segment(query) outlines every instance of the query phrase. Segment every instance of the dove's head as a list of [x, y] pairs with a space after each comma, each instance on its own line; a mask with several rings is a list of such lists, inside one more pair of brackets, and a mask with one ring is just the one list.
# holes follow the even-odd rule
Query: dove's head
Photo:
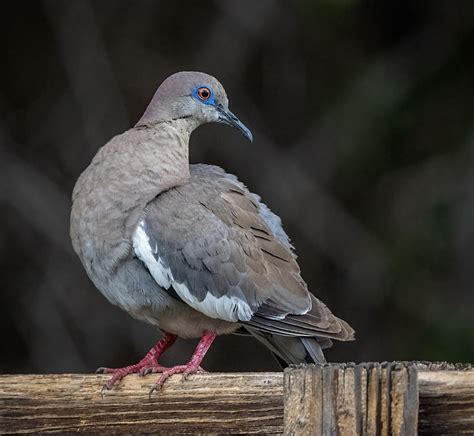
[[187, 120], [191, 131], [202, 124], [210, 122], [218, 122], [227, 124], [238, 129], [249, 141], [253, 140], [252, 132], [229, 110], [229, 102], [225, 90], [218, 80], [207, 74], [199, 72], [179, 72], [170, 76], [160, 85], [147, 109], [137, 125], [156, 123], [182, 119]]

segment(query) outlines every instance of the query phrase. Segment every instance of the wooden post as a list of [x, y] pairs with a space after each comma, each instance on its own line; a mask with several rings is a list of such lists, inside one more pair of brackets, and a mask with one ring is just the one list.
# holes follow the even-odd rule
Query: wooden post
[[470, 365], [431, 364], [425, 365], [419, 370], [418, 383], [420, 395], [419, 416], [419, 434], [440, 435], [462, 435], [474, 435], [474, 371]]
[[285, 370], [284, 389], [284, 427], [286, 435], [339, 435], [343, 436], [356, 435], [414, 435], [417, 431], [418, 403], [417, 377], [416, 368], [399, 363], [385, 364], [336, 365], [332, 364], [317, 366], [312, 365], [292, 367]]

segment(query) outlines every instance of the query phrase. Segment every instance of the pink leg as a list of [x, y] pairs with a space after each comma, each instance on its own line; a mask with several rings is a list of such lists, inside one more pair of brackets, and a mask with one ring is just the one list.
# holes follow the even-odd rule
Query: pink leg
[[213, 332], [209, 331], [204, 331], [198, 344], [189, 362], [185, 365], [180, 365], [169, 368], [158, 366], [152, 369], [152, 372], [160, 372], [161, 376], [150, 391], [150, 397], [153, 391], [161, 389], [165, 381], [173, 374], [180, 373], [183, 375], [183, 381], [191, 374], [198, 373], [203, 371], [200, 365], [204, 357], [217, 335]]
[[157, 360], [176, 340], [177, 336], [166, 332], [165, 335], [155, 344], [153, 348], [149, 350], [145, 357], [136, 364], [121, 368], [110, 368], [102, 367], [97, 370], [96, 373], [112, 374], [112, 377], [108, 380], [103, 389], [109, 390], [119, 381], [127, 375], [140, 372], [138, 373], [142, 374], [150, 368], [154, 368], [158, 366]]

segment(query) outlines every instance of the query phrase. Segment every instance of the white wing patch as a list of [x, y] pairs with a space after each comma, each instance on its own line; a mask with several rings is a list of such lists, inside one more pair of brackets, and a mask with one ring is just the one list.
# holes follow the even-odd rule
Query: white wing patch
[[162, 287], [168, 289], [172, 286], [178, 295], [190, 306], [211, 318], [224, 320], [232, 322], [245, 321], [249, 321], [253, 314], [249, 305], [244, 301], [234, 296], [228, 296], [216, 297], [207, 291], [205, 299], [200, 301], [193, 295], [185, 284], [176, 282], [170, 268], [165, 266], [161, 258], [155, 256], [158, 252], [158, 246], [153, 247], [150, 244], [150, 239], [145, 230], [143, 221], [141, 221], [137, 227], [132, 239], [135, 253], [140, 260], [146, 265], [150, 273], [158, 284]]
[[172, 282], [172, 276], [170, 268], [166, 268], [160, 258], [156, 259], [157, 258], [153, 255], [157, 253], [157, 246], [153, 251], [149, 242], [149, 238], [143, 227], [143, 221], [141, 221], [138, 226], [133, 236], [133, 244], [134, 250], [138, 258], [143, 262], [144, 262], [156, 282], [165, 289], [169, 288]]

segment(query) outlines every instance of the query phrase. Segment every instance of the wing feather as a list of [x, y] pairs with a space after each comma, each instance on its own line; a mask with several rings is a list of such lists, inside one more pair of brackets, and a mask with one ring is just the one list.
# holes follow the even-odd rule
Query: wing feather
[[352, 335], [352, 329], [333, 315], [326, 306], [310, 294], [302, 277], [291, 245], [278, 217], [259, 201], [259, 197], [251, 193], [233, 176], [216, 167], [194, 164], [191, 168], [191, 182], [163, 193], [147, 205], [146, 215], [139, 225], [134, 240], [135, 253], [144, 262], [155, 279], [164, 289], [172, 287], [183, 301], [210, 317], [242, 323], [254, 329], [285, 336], [300, 336], [309, 337], [319, 335], [329, 338], [346, 339]]

